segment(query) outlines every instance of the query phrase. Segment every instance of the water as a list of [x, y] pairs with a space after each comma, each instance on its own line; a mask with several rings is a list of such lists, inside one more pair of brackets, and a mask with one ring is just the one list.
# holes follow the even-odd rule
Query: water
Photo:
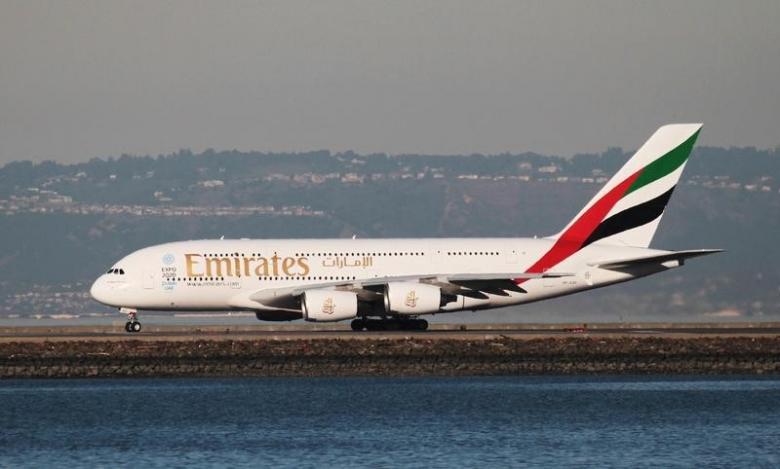
[[780, 460], [780, 378], [554, 377], [510, 377], [498, 378], [197, 379], [0, 381], [0, 467], [44, 466], [73, 467], [161, 466], [284, 467], [356, 467], [627, 466], [739, 466], [778, 467]]

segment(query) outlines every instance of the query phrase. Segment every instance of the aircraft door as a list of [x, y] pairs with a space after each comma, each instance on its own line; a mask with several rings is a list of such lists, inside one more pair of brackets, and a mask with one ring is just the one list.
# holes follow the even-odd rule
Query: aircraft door
[[442, 262], [443, 257], [443, 253], [440, 247], [436, 247], [438, 246], [432, 244], [430, 247], [431, 256], [431, 260], [434, 265], [440, 265]]

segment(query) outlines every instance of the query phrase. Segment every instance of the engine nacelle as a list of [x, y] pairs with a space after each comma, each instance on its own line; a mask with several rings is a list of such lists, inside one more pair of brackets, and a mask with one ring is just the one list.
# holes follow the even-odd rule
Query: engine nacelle
[[404, 315], [412, 315], [436, 313], [440, 310], [441, 298], [442, 297], [440, 288], [429, 284], [405, 282], [393, 282], [386, 285], [384, 298], [385, 308], [388, 313]]
[[310, 290], [304, 292], [302, 302], [302, 312], [304, 320], [312, 322], [332, 322], [355, 318], [358, 310], [356, 293], [332, 290]]

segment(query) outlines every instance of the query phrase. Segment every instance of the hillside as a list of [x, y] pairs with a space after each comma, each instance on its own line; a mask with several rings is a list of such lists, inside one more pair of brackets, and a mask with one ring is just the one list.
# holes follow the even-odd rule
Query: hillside
[[[560, 229], [629, 155], [616, 148], [598, 155], [580, 155], [567, 159], [539, 155], [401, 156], [313, 153], [273, 154], [206, 151], [198, 155], [187, 151], [159, 157], [123, 157], [73, 165], [12, 163], [0, 168], [0, 239], [5, 247], [0, 257], [0, 315], [74, 313], [108, 311], [85, 298], [89, 282], [116, 258], [139, 247], [165, 241], [213, 237], [300, 237], [523, 236], [545, 235]], [[512, 310], [489, 313], [495, 318], [602, 318], [606, 320], [699, 319], [715, 318], [780, 319], [780, 256], [774, 246], [780, 227], [780, 156], [776, 150], [697, 148], [667, 211], [654, 246], [673, 249], [720, 247], [729, 252], [691, 263], [682, 269], [626, 285]]]

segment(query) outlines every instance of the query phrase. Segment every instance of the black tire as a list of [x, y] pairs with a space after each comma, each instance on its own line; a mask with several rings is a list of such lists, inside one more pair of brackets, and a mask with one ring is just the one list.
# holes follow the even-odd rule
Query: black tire
[[133, 332], [132, 331], [132, 326], [130, 321], [127, 321], [125, 325], [125, 331], [129, 333]]
[[362, 331], [366, 328], [365, 321], [361, 319], [354, 319], [351, 323], [351, 327], [353, 331]]
[[133, 322], [131, 327], [133, 332], [136, 333], [140, 332], [142, 328], [141, 323], [136, 321], [137, 322]]
[[387, 330], [387, 320], [382, 320], [370, 319], [365, 321], [365, 326], [366, 330], [371, 331], [378, 331]]
[[427, 330], [428, 326], [428, 322], [423, 319], [408, 319], [406, 320], [402, 320], [399, 325], [400, 325], [399, 329], [407, 331], [423, 331]]

